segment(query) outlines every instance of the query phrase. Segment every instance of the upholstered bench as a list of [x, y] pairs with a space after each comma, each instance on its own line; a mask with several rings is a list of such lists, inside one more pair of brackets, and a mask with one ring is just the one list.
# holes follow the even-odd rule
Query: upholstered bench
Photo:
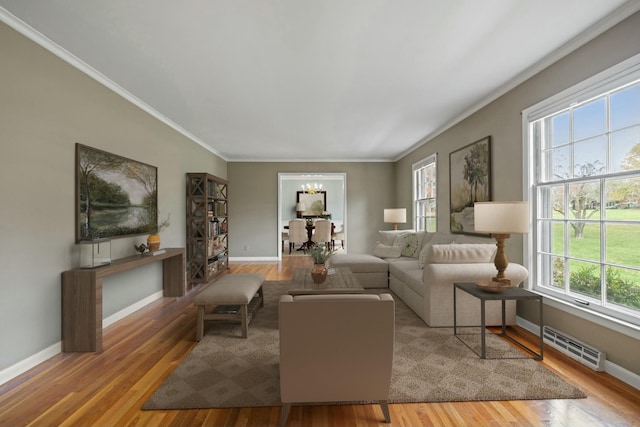
[[[247, 339], [249, 321], [257, 308], [264, 305], [262, 285], [265, 279], [263, 274], [228, 274], [207, 287], [195, 297], [194, 302], [197, 308], [196, 340], [200, 341], [204, 333], [204, 321], [213, 320], [237, 321], [241, 322], [242, 337]], [[210, 305], [217, 305], [215, 309], [209, 313], [205, 313], [205, 308]]]
[[329, 266], [336, 268], [342, 267], [349, 268], [353, 274], [364, 288], [388, 288], [388, 273], [389, 269], [388, 262], [375, 256], [367, 254], [335, 254], [329, 260]]

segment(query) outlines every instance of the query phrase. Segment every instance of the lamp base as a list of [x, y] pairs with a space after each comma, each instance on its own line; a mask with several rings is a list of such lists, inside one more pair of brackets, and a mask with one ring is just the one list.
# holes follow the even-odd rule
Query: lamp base
[[504, 286], [511, 287], [511, 282], [509, 278], [502, 278], [494, 277], [493, 276], [492, 281], [495, 282], [502, 284]]

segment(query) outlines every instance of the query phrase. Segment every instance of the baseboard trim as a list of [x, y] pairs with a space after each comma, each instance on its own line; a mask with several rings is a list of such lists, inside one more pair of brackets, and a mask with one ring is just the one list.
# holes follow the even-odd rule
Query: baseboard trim
[[[9, 381], [62, 352], [62, 342], [60, 341], [37, 353], [1, 371], [0, 372], [0, 385]], [[103, 329], [124, 318], [136, 311], [156, 300], [163, 298], [163, 292], [159, 291], [103, 319]]]
[[[605, 372], [614, 377], [639, 390], [640, 390], [640, 375], [639, 375], [605, 359], [604, 373]], [[540, 329], [538, 325], [518, 316], [516, 320], [517, 325], [537, 336], [539, 336]]]
[[159, 299], [163, 298], [163, 291], [159, 291], [143, 299], [103, 319], [103, 329], [122, 319], [145, 306]]
[[1, 371], [0, 372], [0, 385], [1, 385], [13, 379], [43, 362], [62, 352], [62, 342], [60, 341], [33, 355]]

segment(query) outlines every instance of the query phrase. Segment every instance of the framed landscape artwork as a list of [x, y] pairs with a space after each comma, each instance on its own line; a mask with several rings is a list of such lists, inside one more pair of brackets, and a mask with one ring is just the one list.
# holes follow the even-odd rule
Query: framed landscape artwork
[[449, 166], [450, 176], [450, 229], [452, 233], [476, 234], [474, 228], [474, 202], [491, 201], [490, 151], [491, 137], [488, 136], [451, 153]]
[[302, 214], [303, 217], [309, 216], [313, 217], [322, 215], [323, 211], [326, 211], [326, 191], [317, 191], [313, 193], [309, 193], [301, 191], [297, 191], [297, 203], [304, 203], [305, 209]]
[[80, 144], [76, 144], [76, 242], [101, 238], [121, 237], [148, 233], [157, 223], [158, 216], [157, 203], [157, 168], [143, 163]]

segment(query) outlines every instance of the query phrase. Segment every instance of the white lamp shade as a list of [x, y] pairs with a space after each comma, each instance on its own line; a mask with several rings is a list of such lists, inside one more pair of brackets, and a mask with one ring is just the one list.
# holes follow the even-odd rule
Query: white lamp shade
[[476, 202], [474, 205], [474, 232], [497, 234], [521, 234], [528, 233], [530, 228], [529, 219], [529, 206], [528, 202], [522, 201], [502, 201], [498, 202]]
[[302, 212], [306, 210], [306, 207], [304, 203], [298, 202], [300, 203], [296, 203], [296, 208], [295, 208], [297, 212]]
[[384, 223], [406, 223], [406, 208], [394, 208], [392, 209], [384, 209]]

